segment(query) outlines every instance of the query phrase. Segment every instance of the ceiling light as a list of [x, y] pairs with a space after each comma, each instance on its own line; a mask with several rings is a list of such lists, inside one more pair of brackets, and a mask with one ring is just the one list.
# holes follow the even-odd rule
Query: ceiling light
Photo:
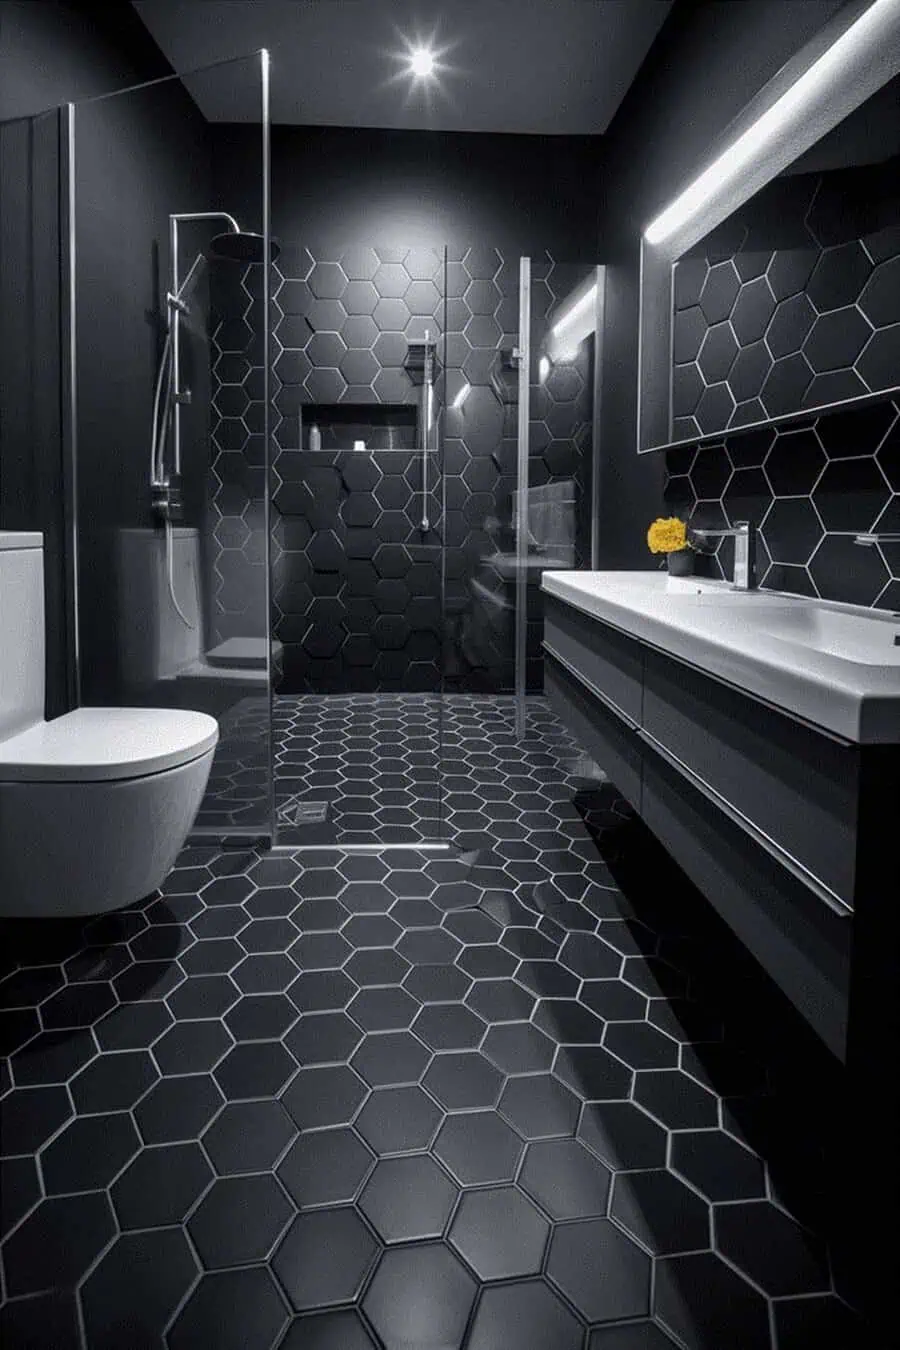
[[839, 68], [856, 56], [859, 44], [867, 39], [869, 29], [897, 6], [897, 0], [874, 0], [868, 9], [729, 147], [680, 194], [643, 232], [648, 243], [657, 244], [668, 238], [704, 207], [720, 188], [737, 178], [767, 145], [809, 112], [809, 107], [823, 86], [830, 82]]
[[423, 47], [416, 47], [411, 50], [409, 57], [410, 71], [415, 78], [428, 78], [434, 73], [435, 65], [435, 58], [433, 53], [430, 49]]

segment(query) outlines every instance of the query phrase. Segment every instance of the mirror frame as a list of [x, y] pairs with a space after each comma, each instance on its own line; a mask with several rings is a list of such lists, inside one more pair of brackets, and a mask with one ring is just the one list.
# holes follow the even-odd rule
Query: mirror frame
[[[880, 399], [900, 386], [817, 408], [806, 408], [757, 422], [676, 440], [672, 440], [673, 298], [674, 265], [677, 260], [900, 72], [900, 4], [887, 0], [887, 10], [881, 30], [868, 35], [838, 74], [816, 92], [813, 107], [791, 117], [771, 141], [738, 176], [716, 189], [707, 202], [667, 238], [654, 246], [641, 234], [637, 411], [637, 451], [641, 455], [674, 447], [718, 441], [729, 435], [814, 414], [826, 408]], [[878, 0], [854, 0], [839, 11], [760, 91], [715, 140], [707, 157], [683, 187], [692, 181], [757, 121], [836, 40]]]

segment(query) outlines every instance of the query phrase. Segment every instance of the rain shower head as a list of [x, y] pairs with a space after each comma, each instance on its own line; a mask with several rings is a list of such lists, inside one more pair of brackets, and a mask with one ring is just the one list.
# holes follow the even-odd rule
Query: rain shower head
[[[244, 231], [230, 231], [215, 236], [208, 245], [209, 256], [213, 258], [246, 264], [262, 264], [265, 259], [264, 237], [256, 233]], [[270, 261], [275, 261], [279, 255], [280, 249], [278, 242], [274, 239], [270, 239]]]

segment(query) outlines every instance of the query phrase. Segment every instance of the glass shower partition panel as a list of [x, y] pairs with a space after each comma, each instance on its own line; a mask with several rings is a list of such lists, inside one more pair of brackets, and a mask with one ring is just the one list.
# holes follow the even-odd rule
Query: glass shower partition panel
[[343, 248], [283, 237], [276, 267], [273, 463], [273, 638], [276, 655], [274, 716], [278, 843], [311, 848], [400, 846], [440, 840], [443, 826], [441, 793], [444, 651], [444, 573], [443, 424], [446, 413], [446, 259], [444, 249], [359, 244]]
[[[273, 827], [269, 626], [268, 405], [268, 165], [267, 56], [261, 53], [74, 105], [72, 116], [71, 251], [74, 324], [72, 418], [75, 432], [78, 664], [80, 702], [90, 705], [139, 705], [197, 709], [218, 718], [221, 739], [194, 832], [221, 838], [271, 836]], [[242, 121], [242, 170], [233, 178], [220, 174], [222, 121]]]
[[524, 507], [524, 525], [518, 534], [522, 556], [520, 608], [522, 642], [519, 657], [517, 692], [526, 699], [543, 692], [543, 610], [540, 587], [544, 571], [592, 568], [596, 555], [595, 525], [598, 476], [598, 407], [605, 269], [595, 263], [559, 261], [547, 254], [530, 260], [530, 313], [528, 317], [529, 413], [525, 454], [520, 462], [519, 486]]

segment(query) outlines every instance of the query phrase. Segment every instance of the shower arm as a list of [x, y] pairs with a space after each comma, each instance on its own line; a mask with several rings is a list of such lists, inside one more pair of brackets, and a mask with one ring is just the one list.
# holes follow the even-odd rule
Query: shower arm
[[176, 478], [181, 472], [180, 409], [186, 393], [180, 386], [180, 341], [181, 293], [196, 265], [196, 259], [183, 283], [179, 282], [178, 243], [179, 224], [204, 220], [225, 220], [233, 233], [240, 233], [240, 226], [234, 217], [223, 211], [170, 214], [169, 220], [171, 271], [171, 287], [167, 295], [168, 325], [172, 340], [171, 360], [172, 364], [172, 402], [174, 406], [173, 423], [173, 471]]

